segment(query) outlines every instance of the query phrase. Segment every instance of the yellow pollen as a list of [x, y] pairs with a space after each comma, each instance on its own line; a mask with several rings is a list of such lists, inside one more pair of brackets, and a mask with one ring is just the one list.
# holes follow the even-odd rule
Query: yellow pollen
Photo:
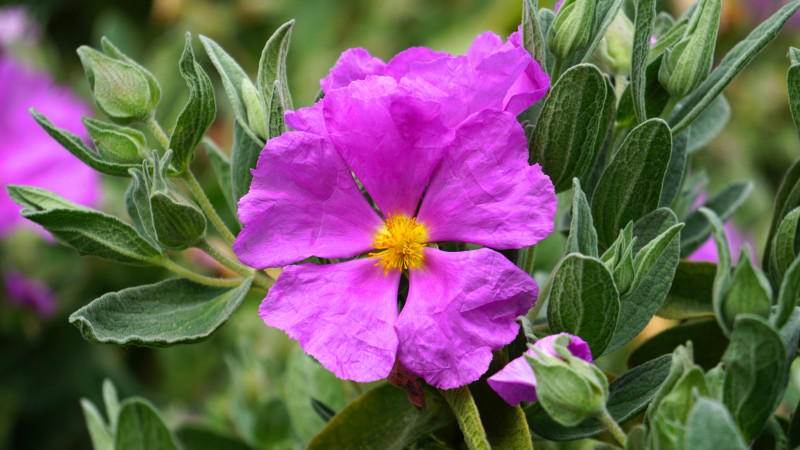
[[375, 265], [382, 264], [386, 275], [392, 269], [417, 269], [423, 261], [423, 252], [427, 245], [428, 235], [427, 231], [423, 225], [416, 222], [416, 218], [410, 218], [404, 215], [389, 215], [382, 228], [376, 235], [372, 243], [378, 251], [369, 253], [369, 257], [380, 260]]

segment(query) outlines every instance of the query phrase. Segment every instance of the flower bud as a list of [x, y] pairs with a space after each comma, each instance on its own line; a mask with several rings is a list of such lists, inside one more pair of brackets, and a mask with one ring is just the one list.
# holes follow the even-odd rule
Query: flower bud
[[141, 163], [145, 158], [145, 154], [146, 141], [144, 135], [139, 131], [129, 128], [103, 122], [83, 116], [81, 118], [84, 125], [96, 147], [98, 152], [103, 160], [116, 163]]
[[607, 68], [609, 72], [622, 75], [628, 75], [630, 72], [630, 66], [634, 28], [632, 23], [621, 9], [617, 14], [607, 30], [603, 40], [593, 56], [597, 61], [601, 67]]
[[547, 41], [550, 49], [556, 57], [563, 59], [575, 52], [584, 48], [588, 45], [591, 33], [596, 0], [566, 0], [559, 9], [554, 21], [548, 32]]
[[722, 4], [722, 0], [706, 0], [701, 4], [697, 6], [681, 40], [673, 47], [665, 51], [659, 73], [659, 81], [672, 97], [681, 98], [695, 89], [709, 74], [713, 60], [713, 55], [719, 26]]
[[118, 123], [125, 124], [145, 119], [153, 113], [160, 98], [160, 88], [154, 78], [143, 68], [129, 59], [125, 59], [112, 57], [86, 46], [81, 46], [77, 51], [83, 65], [94, 97], [98, 108], [112, 120]]
[[206, 219], [202, 212], [171, 187], [166, 178], [166, 171], [172, 157], [172, 153], [170, 149], [161, 160], [154, 158], [153, 180], [149, 197], [150, 207], [156, 239], [163, 247], [172, 250], [183, 250], [195, 243], [204, 236], [206, 228]]
[[608, 382], [604, 374], [593, 364], [579, 357], [574, 356], [567, 348], [570, 343], [570, 337], [561, 334], [552, 345], [559, 357], [555, 357], [534, 346], [532, 348], [538, 357], [526, 355], [537, 380], [537, 395], [545, 411], [558, 423], [567, 427], [574, 426], [589, 418], [596, 417], [604, 412], [608, 393]]

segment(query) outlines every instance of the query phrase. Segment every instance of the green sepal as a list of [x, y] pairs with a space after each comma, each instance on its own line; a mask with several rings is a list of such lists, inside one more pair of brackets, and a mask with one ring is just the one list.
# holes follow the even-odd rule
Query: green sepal
[[206, 218], [199, 208], [192, 204], [173, 188], [166, 174], [173, 154], [169, 149], [161, 160], [154, 158], [153, 175], [153, 181], [149, 191], [150, 208], [156, 240], [165, 248], [172, 250], [183, 250], [196, 243], [205, 235], [206, 227]]
[[137, 130], [130, 128], [112, 124], [81, 116], [81, 121], [88, 132], [101, 158], [105, 161], [122, 164], [139, 164], [146, 156], [146, 140], [144, 135]]
[[577, 51], [586, 47], [591, 36], [593, 20], [595, 9], [595, 0], [566, 0], [559, 10], [548, 32], [546, 41], [550, 49], [556, 57], [563, 60]]

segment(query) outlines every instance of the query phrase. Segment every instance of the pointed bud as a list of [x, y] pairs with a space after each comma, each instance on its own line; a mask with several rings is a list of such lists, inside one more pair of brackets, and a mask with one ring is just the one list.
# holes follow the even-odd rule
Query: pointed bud
[[547, 42], [550, 49], [554, 55], [561, 59], [565, 59], [573, 53], [586, 47], [590, 38], [593, 21], [596, 0], [566, 0], [558, 11], [554, 21], [548, 31]]
[[141, 163], [145, 158], [146, 152], [145, 148], [146, 144], [145, 136], [139, 131], [126, 127], [106, 123], [86, 117], [82, 116], [81, 119], [84, 125], [96, 147], [102, 159], [109, 162], [122, 163]]
[[606, 68], [609, 72], [624, 75], [628, 75], [630, 71], [630, 66], [634, 28], [631, 22], [621, 9], [617, 14], [607, 30], [602, 43], [595, 52], [592, 59], [596, 61], [599, 66]]

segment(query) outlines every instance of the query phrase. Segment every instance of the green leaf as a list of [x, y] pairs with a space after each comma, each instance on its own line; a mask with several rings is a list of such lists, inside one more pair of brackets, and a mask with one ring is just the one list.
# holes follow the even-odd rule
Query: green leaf
[[780, 279], [772, 260], [772, 256], [774, 252], [772, 249], [772, 242], [780, 224], [785, 217], [794, 209], [800, 205], [800, 158], [793, 163], [784, 176], [776, 195], [773, 207], [773, 215], [769, 232], [766, 243], [762, 261], [762, 267], [763, 267], [773, 283], [773, 287], [777, 287]]
[[138, 169], [130, 169], [132, 180], [125, 194], [126, 209], [133, 222], [134, 227], [140, 236], [146, 240], [153, 247], [161, 251], [161, 247], [156, 240], [156, 232], [154, 227], [150, 205], [148, 175]]
[[[273, 87], [276, 82], [280, 82], [280, 95], [283, 99], [286, 111], [294, 109], [292, 105], [291, 96], [288, 87], [288, 80], [286, 68], [286, 59], [289, 47], [294, 20], [290, 20], [277, 29], [267, 42], [263, 50], [260, 58], [256, 84], [264, 100], [271, 99], [274, 95]], [[266, 110], [268, 105], [264, 105]]]
[[592, 355], [600, 357], [610, 341], [616, 327], [620, 308], [619, 295], [611, 274], [601, 260], [575, 253], [571, 253], [564, 258], [555, 270], [549, 297], [547, 316], [550, 329], [555, 332], [566, 332], [581, 337], [589, 345]]
[[610, 78], [604, 77], [606, 88], [606, 100], [603, 109], [603, 113], [599, 124], [597, 137], [595, 140], [595, 148], [593, 151], [597, 156], [593, 165], [580, 179], [583, 184], [588, 201], [591, 201], [591, 196], [607, 164], [611, 150], [615, 116], [617, 111], [616, 106], [616, 96], [614, 92], [614, 87], [611, 83]]
[[[620, 298], [620, 319], [611, 341], [605, 352], [611, 352], [621, 347], [639, 334], [660, 307], [669, 292], [670, 288], [679, 259], [679, 240], [674, 228], [677, 224], [677, 218], [673, 215], [663, 222], [659, 232], [659, 237], [654, 239], [655, 243], [650, 248], [646, 246], [636, 255], [636, 259], [640, 261], [639, 265], [641, 274], [637, 273], [632, 288]], [[672, 235], [669, 241], [665, 238]], [[639, 255], [647, 251], [643, 257]], [[658, 257], [653, 256], [660, 253]]]
[[234, 288], [209, 286], [178, 278], [154, 284], [130, 288], [105, 294], [73, 313], [69, 318], [69, 322], [78, 328], [86, 340], [96, 343], [109, 343], [119, 345], [165, 346], [199, 341], [208, 337], [226, 321], [239, 307], [250, 287], [251, 279], [247, 279], [239, 286]]
[[699, 87], [680, 102], [670, 115], [668, 121], [674, 133], [679, 133], [694, 122], [697, 117], [705, 111], [739, 72], [744, 69], [761, 49], [774, 39], [783, 26], [800, 7], [800, 1], [795, 0], [783, 7], [771, 17], [762, 23], [743, 40], [727, 53], [718, 66]]
[[800, 257], [797, 257], [786, 272], [780, 287], [778, 298], [778, 312], [774, 321], [776, 328], [781, 329], [784, 327], [794, 311], [797, 304], [797, 300], [800, 295]]
[[237, 205], [233, 198], [231, 171], [231, 165], [229, 159], [211, 138], [205, 137], [202, 142], [205, 148], [213, 172], [225, 199], [232, 213], [236, 216]]
[[650, 119], [637, 127], [629, 134], [603, 174], [592, 197], [592, 212], [601, 248], [606, 248], [612, 243], [619, 230], [630, 221], [635, 221], [658, 207], [664, 177], [671, 153], [672, 137], [669, 129], [665, 122], [659, 119]]
[[598, 257], [597, 244], [597, 236], [594, 226], [590, 208], [585, 195], [581, 188], [579, 180], [576, 177], [573, 181], [573, 190], [572, 213], [570, 231], [567, 240], [566, 253], [581, 253], [588, 256]]
[[185, 47], [179, 63], [180, 72], [190, 90], [188, 102], [178, 117], [174, 129], [170, 138], [169, 147], [174, 153], [173, 163], [180, 172], [185, 172], [194, 156], [195, 149], [216, 117], [216, 106], [213, 87], [209, 78], [200, 64], [196, 63], [192, 47], [192, 40], [191, 35], [188, 31], [185, 36]]
[[176, 432], [177, 437], [182, 446], [182, 450], [256, 450], [248, 445], [232, 436], [226, 435], [200, 425], [188, 424], [180, 427]]
[[714, 139], [724, 128], [730, 117], [730, 106], [724, 96], [720, 95], [709, 106], [680, 136], [686, 135], [688, 138], [688, 146], [687, 151], [690, 155], [704, 147]]
[[24, 208], [21, 212], [21, 216], [42, 226], [64, 245], [74, 248], [82, 255], [93, 255], [125, 263], [155, 263], [161, 259], [161, 252], [152, 246], [138, 234], [134, 228], [113, 216], [72, 203], [53, 193], [43, 189], [16, 185], [8, 185], [7, 190], [12, 200]]
[[231, 152], [231, 174], [233, 199], [237, 201], [249, 191], [252, 175], [250, 170], [255, 168], [261, 151], [263, 147], [261, 143], [252, 139], [238, 121], [234, 123], [233, 145]]
[[664, 207], [660, 207], [644, 216], [636, 221], [632, 228], [632, 235], [638, 237], [634, 243], [633, 250], [634, 254], [639, 252], [649, 243], [655, 239], [665, 231], [678, 222], [677, 216], [670, 208]]
[[677, 267], [670, 291], [665, 301], [656, 314], [661, 317], [679, 320], [709, 316], [713, 316], [712, 291], [716, 270], [716, 265], [710, 262], [681, 260]]
[[[606, 406], [612, 417], [619, 423], [623, 423], [631, 419], [646, 409], [658, 389], [666, 378], [670, 370], [671, 356], [665, 355], [628, 371], [612, 382], [609, 386], [609, 398]], [[542, 438], [557, 441], [566, 441], [580, 439], [596, 435], [606, 429], [595, 419], [589, 419], [574, 427], [563, 427], [550, 418], [539, 403], [531, 403], [524, 409], [531, 431]]]
[[108, 175], [123, 177], [127, 177], [129, 168], [138, 167], [138, 164], [125, 164], [107, 161], [102, 158], [95, 152], [85, 145], [82, 139], [76, 135], [66, 130], [57, 127], [43, 115], [39, 113], [32, 107], [29, 112], [40, 126], [55, 140], [63, 147], [76, 157], [89, 166], [99, 172]]
[[[702, 206], [715, 212], [722, 222], [727, 221], [744, 202], [753, 190], [753, 185], [751, 181], [734, 183], [728, 186], [706, 201]], [[704, 243], [711, 234], [711, 228], [707, 220], [699, 211], [695, 211], [687, 217], [685, 221], [686, 225], [681, 233], [681, 257], [687, 257]]]
[[[284, 376], [284, 398], [294, 432], [303, 444], [310, 441], [327, 425], [313, 409], [311, 399], [317, 399], [336, 411], [345, 408], [345, 399], [342, 382], [297, 346], [292, 351], [289, 355]], [[332, 425], [338, 415], [327, 423]]]
[[81, 121], [89, 133], [103, 161], [122, 164], [139, 164], [145, 157], [146, 140], [144, 135], [140, 132], [131, 128], [106, 123], [83, 116], [81, 116]]
[[113, 432], [105, 422], [102, 415], [91, 401], [82, 397], [80, 401], [83, 412], [87, 428], [92, 444], [93, 450], [114, 450], [113, 443]]
[[468, 386], [462, 386], [457, 388], [446, 390], [440, 390], [441, 396], [446, 400], [455, 416], [467, 447], [471, 450], [488, 450], [491, 448], [476, 405]]
[[646, 71], [650, 46], [650, 41], [653, 34], [653, 28], [655, 20], [656, 4], [656, 0], [641, 0], [636, 3], [635, 21], [635, 27], [631, 63], [631, 91], [634, 113], [638, 123], [644, 122], [647, 118], [645, 103], [646, 81]]
[[559, 78], [546, 97], [529, 145], [530, 156], [528, 162], [541, 164], [543, 170], [552, 180], [557, 192], [571, 188], [572, 178], [581, 176], [594, 165], [599, 147], [595, 143], [596, 139], [605, 139], [605, 133], [599, 134], [599, 127], [606, 99], [606, 83], [603, 75], [594, 65], [582, 64], [568, 70]]
[[684, 182], [688, 161], [687, 149], [688, 139], [684, 134], [677, 136], [673, 136], [672, 151], [665, 175], [659, 202], [659, 207], [669, 207], [677, 197]]
[[718, 261], [716, 273], [712, 290], [712, 303], [716, 319], [727, 336], [730, 332], [729, 323], [723, 318], [722, 305], [731, 283], [730, 269], [732, 260], [728, 242], [722, 223], [719, 218], [712, 210], [702, 207], [698, 211], [705, 216], [711, 226], [714, 239], [717, 249]]
[[738, 449], [745, 450], [749, 448], [738, 431], [729, 411], [719, 402], [709, 398], [702, 397], [697, 400], [690, 414], [685, 439], [687, 449], [727, 449], [734, 450]]
[[542, 69], [547, 67], [546, 54], [546, 44], [544, 40], [544, 36], [538, 17], [538, 0], [523, 0], [522, 17], [522, 38], [523, 46], [536, 61]]
[[781, 278], [794, 260], [797, 254], [797, 249], [800, 244], [800, 239], [797, 239], [798, 225], [800, 221], [800, 207], [797, 207], [788, 213], [781, 222], [773, 238], [771, 250], [773, 253], [772, 257], [773, 267], [776, 275]]
[[153, 222], [157, 241], [165, 248], [172, 250], [183, 250], [196, 243], [205, 235], [206, 227], [206, 219], [203, 213], [195, 206], [188, 203], [185, 199], [177, 198], [162, 192], [156, 192], [150, 195], [150, 206], [153, 217]]
[[116, 432], [118, 419], [120, 408], [120, 403], [116, 388], [110, 379], [105, 379], [102, 386], [103, 398], [106, 411], [110, 421], [110, 427], [112, 434]]
[[791, 420], [787, 435], [788, 439], [788, 448], [794, 449], [800, 446], [800, 402], [795, 409], [791, 417]]
[[691, 341], [696, 350], [695, 362], [706, 370], [710, 370], [718, 364], [728, 345], [728, 341], [716, 321], [711, 319], [685, 323], [668, 328], [643, 342], [632, 352], [628, 359], [628, 367], [635, 367], [653, 359], [670, 353], [677, 347]]
[[642, 280], [645, 276], [665, 252], [667, 247], [671, 244], [676, 236], [683, 227], [684, 223], [679, 223], [672, 226], [651, 241], [637, 253], [633, 263], [635, 272], [635, 276], [632, 285], [634, 289], [639, 286]]
[[[647, 117], [657, 117], [662, 113], [670, 98], [669, 94], [658, 81], [658, 75], [663, 59], [659, 57], [648, 63], [643, 78], [645, 83], [644, 96], [646, 113]], [[628, 127], [636, 125], [637, 121], [634, 110], [632, 94], [633, 87], [630, 83], [623, 92], [619, 101], [618, 112], [616, 118], [616, 122], [619, 127]]]
[[129, 398], [122, 403], [119, 418], [118, 428], [114, 445], [114, 449], [135, 450], [178, 450], [172, 436], [155, 408], [146, 400], [139, 398]]
[[126, 62], [136, 67], [139, 71], [147, 80], [150, 90], [151, 97], [149, 102], [153, 105], [157, 105], [161, 96], [161, 88], [157, 80], [151, 72], [126, 55], [119, 49], [107, 38], [104, 35], [101, 39], [101, 46], [104, 53], [109, 56], [115, 59]]
[[613, 21], [623, 3], [623, 0], [597, 0], [594, 17], [591, 36], [589, 43], [584, 49], [578, 51], [572, 56], [571, 61], [580, 62], [588, 62], [594, 52], [600, 44], [605, 35], [606, 31]]
[[784, 427], [784, 420], [779, 420], [776, 416], [772, 416], [764, 428], [762, 432], [752, 444], [750, 448], [754, 450], [763, 450], [786, 449], [788, 441]]
[[767, 318], [770, 311], [772, 299], [772, 292], [769, 282], [761, 271], [753, 266], [751, 262], [749, 247], [745, 247], [742, 251], [738, 264], [734, 272], [729, 289], [721, 305], [722, 317], [731, 329], [738, 314], [752, 314]]
[[772, 414], [776, 406], [775, 401], [782, 392], [783, 386], [776, 379], [777, 374], [783, 374], [786, 364], [786, 350], [779, 334], [761, 317], [749, 315], [739, 315], [736, 320], [731, 336], [731, 342], [723, 358], [725, 366], [725, 376], [723, 392], [723, 401], [728, 410], [733, 412], [733, 417], [746, 441], [750, 441], [756, 437]]
[[[789, 105], [796, 129], [800, 135], [800, 62], [794, 60], [787, 73], [787, 87], [789, 99]], [[793, 49], [792, 50], [797, 51], [797, 49]]]
[[345, 447], [351, 449], [374, 449], [377, 443], [383, 443], [387, 449], [397, 450], [405, 448], [423, 437], [455, 423], [455, 419], [444, 399], [432, 388], [424, 387], [426, 407], [420, 412], [409, 402], [405, 391], [390, 384], [383, 384], [367, 392], [336, 414], [319, 434], [315, 436], [307, 448], [313, 450]]
[[268, 127], [267, 132], [270, 139], [279, 136], [287, 131], [285, 123], [284, 114], [285, 112], [290, 106], [283, 94], [280, 81], [275, 81], [270, 100], [269, 110]]

